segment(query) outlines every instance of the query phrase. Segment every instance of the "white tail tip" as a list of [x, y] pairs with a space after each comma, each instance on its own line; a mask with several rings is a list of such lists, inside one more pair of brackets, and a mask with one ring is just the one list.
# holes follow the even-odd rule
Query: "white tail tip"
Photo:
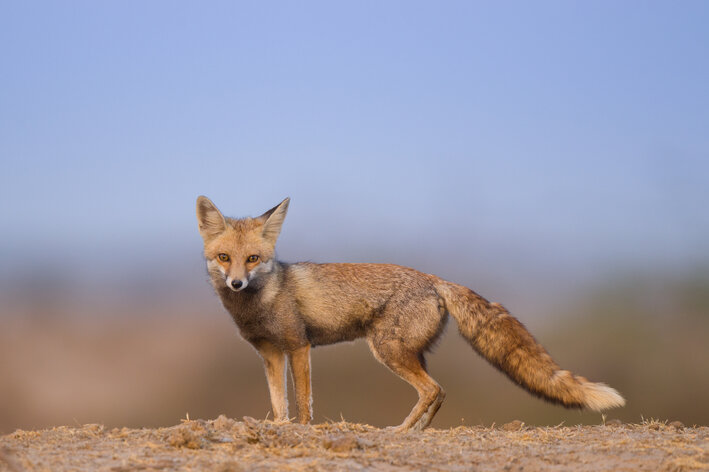
[[586, 407], [595, 411], [600, 411], [611, 408], [620, 407], [625, 406], [625, 399], [614, 389], [602, 383], [588, 383], [584, 385], [584, 402]]

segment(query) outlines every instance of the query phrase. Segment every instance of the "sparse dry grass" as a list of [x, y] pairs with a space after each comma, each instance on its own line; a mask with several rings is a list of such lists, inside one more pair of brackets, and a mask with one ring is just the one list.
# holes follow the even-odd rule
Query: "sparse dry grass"
[[153, 429], [106, 429], [101, 425], [91, 424], [80, 427], [59, 427], [38, 431], [19, 431], [0, 437], [0, 471], [41, 470], [210, 470], [225, 471], [258, 470], [515, 470], [656, 470], [679, 471], [709, 469], [709, 427], [687, 427], [656, 420], [647, 420], [640, 424], [618, 424], [587, 426], [526, 427], [522, 422], [516, 421], [497, 427], [459, 427], [451, 429], [436, 429], [398, 434], [386, 429], [342, 421], [312, 425], [282, 424], [245, 417], [241, 422], [222, 416], [214, 420], [184, 420], [176, 426]]

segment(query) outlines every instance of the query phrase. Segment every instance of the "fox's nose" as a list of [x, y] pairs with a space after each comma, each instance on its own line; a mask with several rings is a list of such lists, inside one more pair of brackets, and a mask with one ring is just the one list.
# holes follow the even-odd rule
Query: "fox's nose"
[[241, 280], [232, 280], [231, 285], [234, 289], [238, 289], [242, 287], [243, 283]]

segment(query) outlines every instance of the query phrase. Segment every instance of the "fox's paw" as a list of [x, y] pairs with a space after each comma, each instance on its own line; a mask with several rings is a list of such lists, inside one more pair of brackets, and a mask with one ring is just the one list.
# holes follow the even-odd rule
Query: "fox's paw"
[[283, 418], [275, 418], [272, 420], [266, 420], [276, 425], [290, 424], [292, 421], [292, 419], [287, 417]]
[[396, 433], [401, 433], [409, 431], [410, 428], [402, 424], [403, 425], [394, 426], [390, 426], [383, 428], [383, 431], [387, 432]]

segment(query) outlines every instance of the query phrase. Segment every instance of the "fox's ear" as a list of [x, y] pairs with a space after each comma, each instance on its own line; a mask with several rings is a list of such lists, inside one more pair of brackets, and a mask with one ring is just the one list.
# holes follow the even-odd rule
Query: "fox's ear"
[[200, 233], [205, 241], [223, 232], [226, 228], [226, 222], [223, 216], [211, 200], [204, 196], [199, 196], [197, 200], [196, 210]]
[[260, 219], [264, 220], [263, 231], [263, 237], [274, 246], [280, 233], [281, 229], [283, 223], [289, 206], [290, 198], [287, 198], [273, 208], [269, 210], [259, 217]]

